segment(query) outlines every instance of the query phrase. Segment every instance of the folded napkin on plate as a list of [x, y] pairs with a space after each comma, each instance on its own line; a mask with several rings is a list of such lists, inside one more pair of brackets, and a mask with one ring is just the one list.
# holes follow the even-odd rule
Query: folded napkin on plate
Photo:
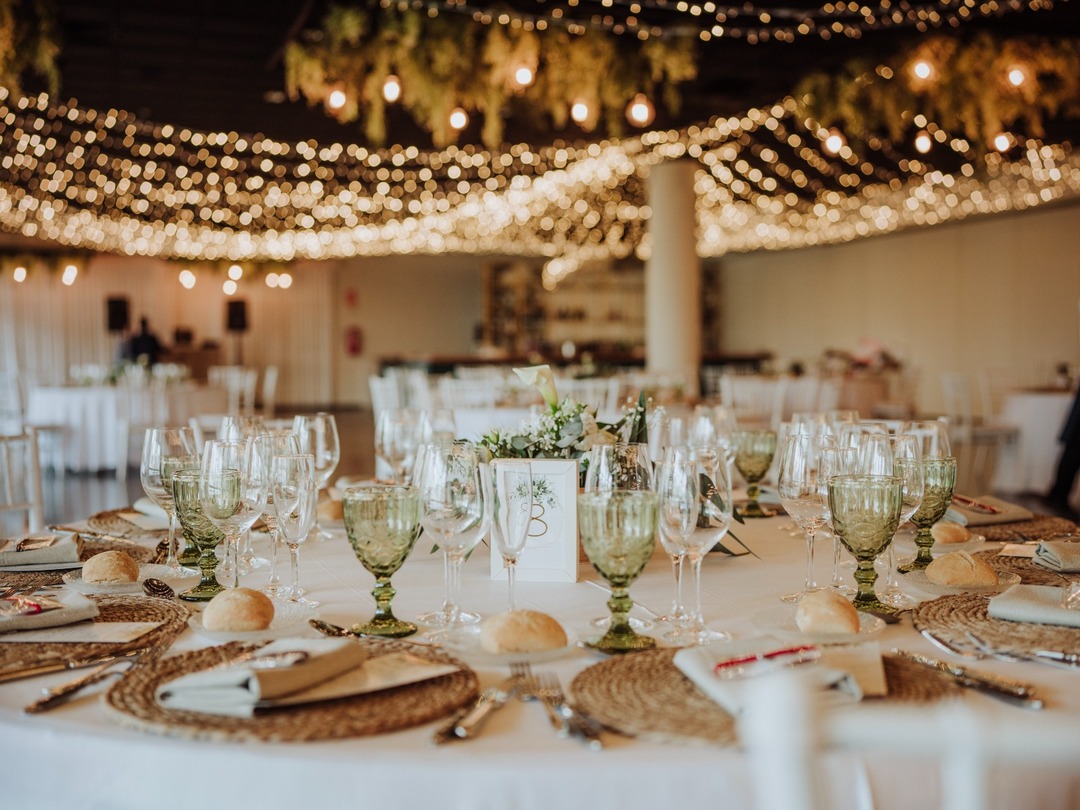
[[[273, 700], [308, 688], [362, 665], [367, 655], [366, 650], [353, 639], [306, 639], [294, 638], [277, 640], [259, 650], [255, 658], [239, 662], [235, 665], [205, 670], [181, 677], [161, 685], [156, 692], [157, 701], [166, 708], [240, 717], [252, 717], [259, 701]], [[305, 660], [290, 666], [260, 669], [256, 663], [259, 657], [287, 651], [304, 651], [310, 656]]]
[[1035, 563], [1052, 570], [1060, 572], [1080, 572], [1080, 542], [1050, 539], [1039, 542], [1036, 547], [1033, 559]]
[[[73, 562], [78, 563], [81, 549], [81, 541], [76, 535], [64, 533], [52, 534], [56, 539], [52, 544], [44, 548], [29, 549], [22, 551], [14, 551], [15, 546], [22, 538], [13, 538], [7, 545], [10, 550], [0, 551], [0, 566], [25, 566]], [[44, 534], [40, 537], [47, 537], [51, 535]]]
[[[857, 647], [838, 649], [822, 648], [819, 661], [794, 666], [792, 670], [802, 676], [831, 703], [857, 702], [865, 695], [884, 695], [886, 691], [884, 673], [880, 651], [876, 644], [865, 644]], [[720, 662], [743, 656], [762, 655], [793, 646], [769, 635], [751, 639], [680, 649], [674, 657], [675, 666], [703, 692], [731, 714], [738, 715], [744, 709], [749, 678], [727, 678], [716, 675], [715, 667]], [[763, 672], [776, 670], [766, 665], [756, 671]]]
[[1065, 608], [1061, 604], [1065, 589], [1061, 587], [1019, 584], [1011, 587], [1001, 594], [990, 599], [988, 611], [990, 617], [1002, 620], [1066, 626], [1080, 627], [1080, 610]]
[[1000, 512], [993, 514], [969, 508], [954, 502], [947, 511], [944, 519], [954, 521], [970, 527], [984, 526], [1028, 520], [1034, 517], [1031, 511], [1017, 505], [989, 495], [982, 495], [974, 499], [980, 502], [998, 508]]
[[[32, 614], [16, 615], [0, 615], [0, 634], [20, 630], [38, 629], [65, 625], [96, 617], [99, 612], [97, 604], [92, 600], [77, 592], [63, 592], [52, 598], [59, 602], [61, 607]], [[29, 596], [23, 598], [32, 601], [34, 597]]]

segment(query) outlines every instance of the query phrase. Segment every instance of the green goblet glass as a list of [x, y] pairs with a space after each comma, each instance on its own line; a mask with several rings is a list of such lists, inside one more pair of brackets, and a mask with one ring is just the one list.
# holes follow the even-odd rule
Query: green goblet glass
[[197, 561], [201, 574], [201, 580], [192, 588], [179, 594], [179, 599], [202, 602], [208, 601], [225, 588], [216, 579], [215, 569], [219, 563], [215, 553], [216, 548], [225, 538], [224, 533], [210, 522], [203, 511], [200, 499], [201, 470], [188, 468], [179, 470], [172, 475], [172, 486], [176, 511], [185, 539], [196, 547], [199, 553]]
[[[168, 495], [175, 501], [175, 495], [173, 485], [173, 476], [179, 471], [187, 469], [196, 469], [199, 465], [199, 459], [197, 455], [178, 457], [166, 457], [162, 459], [162, 479]], [[184, 540], [184, 547], [179, 551], [177, 559], [182, 566], [190, 567], [198, 565], [201, 552], [191, 533], [185, 530], [181, 533]]]
[[926, 568], [933, 559], [931, 552], [934, 541], [931, 531], [933, 525], [943, 517], [951, 504], [957, 473], [957, 461], [955, 457], [923, 459], [922, 463], [924, 474], [924, 493], [922, 502], [919, 508], [910, 519], [918, 530], [915, 539], [917, 553], [914, 559], [902, 566], [899, 570], [904, 573], [914, 570]]
[[577, 496], [578, 526], [584, 551], [595, 569], [611, 586], [611, 597], [607, 604], [611, 612], [611, 620], [607, 633], [595, 641], [587, 642], [587, 646], [604, 653], [622, 653], [655, 648], [655, 639], [640, 635], [632, 629], [628, 614], [633, 604], [628, 595], [628, 586], [642, 571], [653, 553], [658, 519], [658, 496], [656, 492], [645, 490], [616, 490], [607, 492], [589, 493]]
[[857, 593], [852, 601], [856, 609], [876, 613], [895, 614], [896, 610], [879, 600], [873, 588], [877, 575], [874, 565], [875, 560], [889, 545], [898, 527], [902, 504], [902, 480], [896, 476], [847, 475], [830, 478], [828, 486], [830, 507], [835, 534], [857, 561], [857, 567], [854, 575], [857, 583]]
[[775, 510], [763, 507], [758, 502], [760, 491], [759, 481], [767, 474], [775, 454], [777, 443], [777, 434], [770, 430], [753, 430], [749, 431], [737, 431], [733, 438], [735, 449], [734, 465], [747, 483], [747, 503], [738, 510], [743, 517], [756, 518], [771, 517], [777, 514]]
[[391, 611], [391, 602], [396, 592], [390, 584], [391, 576], [400, 568], [411, 552], [420, 533], [421, 506], [420, 489], [411, 485], [373, 483], [347, 489], [343, 495], [343, 516], [348, 538], [356, 556], [363, 566], [376, 577], [376, 585], [372, 592], [376, 602], [376, 610], [372, 619], [365, 624], [356, 624], [351, 632], [395, 638], [411, 635], [417, 631], [417, 625], [396, 618]]

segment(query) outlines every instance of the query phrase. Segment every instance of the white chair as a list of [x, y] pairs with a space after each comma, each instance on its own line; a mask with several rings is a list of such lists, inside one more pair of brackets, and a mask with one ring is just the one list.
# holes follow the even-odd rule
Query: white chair
[[957, 491], [972, 491], [976, 494], [986, 494], [993, 474], [999, 448], [1015, 440], [1018, 431], [1016, 426], [976, 420], [973, 413], [968, 377], [964, 372], [942, 372], [941, 379], [944, 407], [944, 414], [948, 420], [950, 442], [958, 463]]
[[451, 377], [445, 377], [439, 380], [439, 392], [442, 406], [453, 410], [471, 408], [495, 408], [500, 392], [500, 386], [494, 384], [491, 380], [482, 378], [472, 379], [459, 379]]
[[371, 375], [368, 380], [373, 412], [376, 421], [381, 412], [388, 409], [395, 409], [402, 406], [399, 395], [399, 390], [396, 380], [390, 377], [386, 377]]
[[195, 436], [196, 446], [201, 452], [207, 440], [216, 438], [220, 428], [227, 415], [223, 414], [200, 414], [189, 418], [188, 422]]
[[785, 378], [784, 393], [783, 420], [788, 422], [795, 413], [818, 412], [822, 410], [819, 406], [819, 397], [821, 386], [821, 381], [819, 377], [812, 375], [804, 375]]
[[22, 433], [0, 436], [0, 513], [26, 512], [20, 527], [16, 532], [39, 532], [45, 529], [44, 502], [40, 461], [36, 430], [27, 427]]
[[115, 452], [116, 480], [120, 482], [126, 482], [131, 457], [130, 452], [132, 435], [137, 437], [137, 446], [141, 452], [143, 438], [148, 428], [164, 426], [167, 419], [167, 404], [164, 390], [158, 386], [143, 386], [139, 387], [121, 384], [116, 387], [116, 400], [117, 406], [115, 423], [117, 444]]
[[432, 411], [436, 406], [437, 393], [433, 389], [430, 376], [426, 370], [420, 369], [409, 369], [406, 374], [406, 402], [409, 407], [419, 410]]
[[208, 369], [208, 382], [212, 385], [226, 389], [227, 396], [227, 412], [231, 415], [254, 415], [255, 395], [258, 374], [257, 369], [250, 369], [240, 366], [215, 366]]
[[277, 365], [271, 365], [264, 368], [261, 390], [261, 407], [259, 410], [261, 416], [265, 419], [273, 419], [275, 414], [276, 398], [276, 390], [279, 372]]
[[769, 377], [757, 375], [731, 374], [724, 374], [721, 378], [722, 404], [732, 412], [740, 428], [775, 428], [783, 421], [782, 416], [784, 407], [786, 379], [782, 377]]

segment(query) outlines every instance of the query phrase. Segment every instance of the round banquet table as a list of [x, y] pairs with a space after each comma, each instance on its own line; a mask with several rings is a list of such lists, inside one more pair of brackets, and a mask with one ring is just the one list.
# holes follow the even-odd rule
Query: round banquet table
[[[150, 735], [123, 727], [108, 717], [96, 694], [82, 696], [46, 715], [26, 716], [20, 711], [40, 690], [71, 678], [65, 673], [0, 684], [0, 737], [6, 741], [0, 763], [4, 803], [7, 807], [144, 809], [157, 803], [167, 807], [324, 808], [370, 807], [454, 810], [584, 808], [591, 810], [654, 810], [661, 807], [753, 807], [746, 756], [736, 748], [655, 743], [605, 732], [605, 750], [589, 751], [574, 740], [555, 737], [539, 705], [514, 701], [492, 717], [477, 739], [436, 746], [430, 742], [436, 723], [378, 736], [313, 743], [282, 744], [209, 742]], [[785, 530], [791, 523], [781, 516], [736, 527], [737, 534], [760, 557], [709, 555], [704, 564], [703, 587], [706, 619], [742, 637], [754, 633], [753, 615], [778, 606], [778, 595], [802, 583], [805, 543]], [[832, 809], [939, 807], [939, 781], [933, 764], [888, 756], [837, 751], [825, 755], [823, 769]], [[343, 625], [367, 618], [372, 613], [372, 577], [356, 562], [339, 527], [335, 539], [304, 546], [300, 576], [311, 597], [321, 600], [322, 618]], [[992, 807], [1076, 808], [1080, 790], [1080, 768], [1045, 768], [1006, 762], [993, 770]], [[588, 618], [606, 614], [606, 594], [596, 586], [591, 570], [582, 565], [577, 583], [518, 583], [518, 606], [548, 611], [577, 633], [584, 633]], [[394, 613], [406, 619], [441, 604], [443, 565], [423, 537], [395, 580]], [[1037, 683], [1051, 713], [1075, 719], [1080, 734], [1080, 674], [1039, 665], [980, 661], [977, 668]], [[464, 568], [462, 599], [464, 607], [489, 615], [506, 609], [506, 584], [490, 578], [487, 548], [480, 546]], [[630, 589], [640, 612], [665, 612], [672, 594], [671, 567], [661, 552]], [[905, 620], [876, 636], [882, 650], [901, 647], [941, 657]], [[566, 658], [536, 668], [557, 673], [565, 687], [576, 673], [603, 659], [577, 647]], [[968, 691], [962, 700], [1004, 722], [1025, 711]], [[509, 674], [503, 669], [476, 666], [482, 688], [499, 682]], [[187, 629], [173, 647], [188, 651], [209, 643]], [[817, 558], [819, 577], [827, 576], [829, 543], [820, 543]], [[261, 586], [265, 573], [249, 574], [244, 584]]]

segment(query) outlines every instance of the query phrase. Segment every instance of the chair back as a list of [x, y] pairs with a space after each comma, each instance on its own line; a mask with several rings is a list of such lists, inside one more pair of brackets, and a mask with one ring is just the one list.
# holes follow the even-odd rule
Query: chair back
[[786, 379], [782, 377], [768, 377], [759, 375], [725, 374], [721, 379], [722, 404], [732, 412], [740, 428], [776, 428], [782, 421], [785, 398]]
[[372, 375], [369, 378], [369, 388], [374, 416], [378, 418], [379, 414], [388, 409], [396, 409], [402, 406], [399, 395], [399, 388], [395, 378]]
[[273, 419], [275, 414], [276, 396], [276, 390], [279, 372], [277, 365], [271, 365], [264, 368], [261, 390], [261, 415], [266, 419]]
[[0, 514], [21, 512], [25, 513], [17, 532], [39, 532], [45, 529], [42, 479], [36, 430], [27, 427], [22, 433], [0, 436]]
[[447, 408], [454, 409], [479, 408], [495, 408], [500, 392], [500, 387], [489, 380], [481, 378], [473, 379], [459, 379], [452, 377], [443, 377], [439, 382], [439, 392], [442, 405]]

